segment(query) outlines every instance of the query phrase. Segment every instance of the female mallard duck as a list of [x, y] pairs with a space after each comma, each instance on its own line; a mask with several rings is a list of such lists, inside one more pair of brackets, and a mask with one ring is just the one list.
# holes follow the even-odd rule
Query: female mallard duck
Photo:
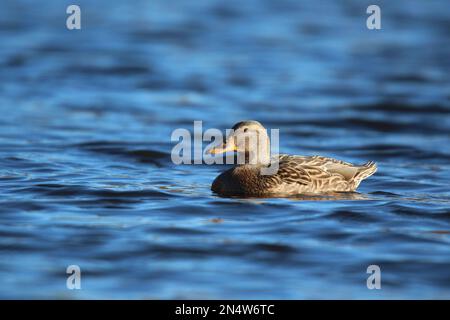
[[[238, 165], [220, 174], [214, 181], [211, 190], [221, 195], [252, 196], [314, 194], [337, 192], [350, 192], [355, 191], [361, 181], [375, 173], [377, 169], [376, 164], [370, 161], [360, 166], [334, 159], [320, 156], [305, 156], [277, 155], [271, 158], [270, 153], [270, 140], [264, 127], [258, 121], [244, 121], [236, 124], [224, 143], [208, 150], [207, 153], [214, 154], [220, 154], [230, 151], [237, 152], [238, 158]], [[270, 168], [275, 169], [270, 172]]]

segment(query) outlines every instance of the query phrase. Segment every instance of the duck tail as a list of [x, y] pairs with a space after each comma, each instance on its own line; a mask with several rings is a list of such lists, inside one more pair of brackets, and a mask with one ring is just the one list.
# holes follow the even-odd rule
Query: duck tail
[[369, 177], [374, 174], [377, 170], [377, 166], [375, 162], [371, 161], [370, 161], [359, 167], [357, 172], [353, 178], [354, 189], [356, 189], [359, 185], [361, 181]]

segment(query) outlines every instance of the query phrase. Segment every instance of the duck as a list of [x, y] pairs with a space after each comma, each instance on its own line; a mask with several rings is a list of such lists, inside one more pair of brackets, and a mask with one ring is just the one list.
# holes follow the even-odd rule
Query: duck
[[377, 164], [371, 160], [361, 165], [357, 165], [332, 158], [317, 155], [307, 156], [280, 154], [271, 156], [270, 141], [267, 131], [261, 123], [253, 120], [237, 122], [226, 138], [220, 144], [216, 144], [206, 150], [207, 154], [213, 155], [224, 154], [228, 152], [234, 152], [237, 156], [237, 164], [230, 169], [223, 172], [215, 178], [211, 186], [212, 191], [221, 196], [242, 196], [246, 197], [312, 195], [349, 192], [355, 192], [362, 181], [375, 173], [377, 169]]

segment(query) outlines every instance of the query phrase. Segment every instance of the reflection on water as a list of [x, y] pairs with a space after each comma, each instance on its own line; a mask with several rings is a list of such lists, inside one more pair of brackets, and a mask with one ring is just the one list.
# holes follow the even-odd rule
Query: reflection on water
[[331, 193], [317, 194], [303, 194], [286, 196], [285, 194], [272, 194], [268, 196], [260, 197], [251, 197], [253, 198], [236, 196], [230, 197], [236, 199], [260, 199], [281, 198], [285, 198], [289, 199], [293, 201], [326, 201], [349, 200], [371, 200], [376, 199], [369, 196], [365, 194], [361, 194], [357, 192], [329, 192]]
[[[46, 1], [37, 8], [28, 1], [3, 1], [0, 13], [0, 83], [0, 233], [0, 297], [31, 298], [450, 298], [450, 211], [449, 168], [450, 152], [450, 40], [448, 36], [450, 16], [446, 1], [420, 2], [400, 1], [382, 2], [382, 31], [370, 31], [364, 26], [368, 2], [228, 1], [98, 1], [94, 7], [89, 0], [78, 1], [83, 13], [82, 31], [68, 31], [61, 19], [66, 10], [56, 1]], [[224, 167], [203, 165], [177, 166], [170, 161], [170, 133], [177, 128], [192, 128], [193, 120], [202, 120], [204, 128], [225, 128], [242, 119], [256, 119], [269, 128], [280, 128], [280, 153], [329, 156], [357, 163], [376, 161], [380, 170], [362, 183], [357, 193], [273, 198], [221, 198], [210, 192], [210, 184]], [[82, 271], [82, 291], [68, 291], [65, 287], [67, 265], [78, 264]], [[367, 265], [378, 264], [382, 271], [382, 291], [366, 289]]]

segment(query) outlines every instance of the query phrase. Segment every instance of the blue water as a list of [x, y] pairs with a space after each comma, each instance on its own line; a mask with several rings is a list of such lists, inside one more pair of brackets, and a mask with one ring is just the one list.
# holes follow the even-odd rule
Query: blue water
[[[68, 31], [65, 26], [67, 1], [3, 1], [0, 5], [0, 270], [0, 298], [151, 298], [265, 298], [288, 299], [319, 298], [450, 298], [450, 14], [447, 1], [378, 1], [382, 11], [382, 31], [367, 30], [365, 10], [371, 1], [105, 1], [78, 0], [82, 13], [82, 30]], [[210, 191], [211, 182], [224, 168], [220, 166], [172, 164], [170, 135], [176, 127], [192, 130], [193, 120], [202, 120], [204, 128], [226, 129], [244, 118], [258, 120], [268, 128], [280, 128], [280, 151], [284, 153], [329, 156], [357, 163], [377, 161], [380, 170], [362, 184], [357, 194], [338, 197], [310, 197], [254, 199], [219, 198]], [[82, 290], [66, 289], [67, 265], [80, 265]], [[380, 265], [382, 290], [368, 290], [366, 268], [373, 264]]]

